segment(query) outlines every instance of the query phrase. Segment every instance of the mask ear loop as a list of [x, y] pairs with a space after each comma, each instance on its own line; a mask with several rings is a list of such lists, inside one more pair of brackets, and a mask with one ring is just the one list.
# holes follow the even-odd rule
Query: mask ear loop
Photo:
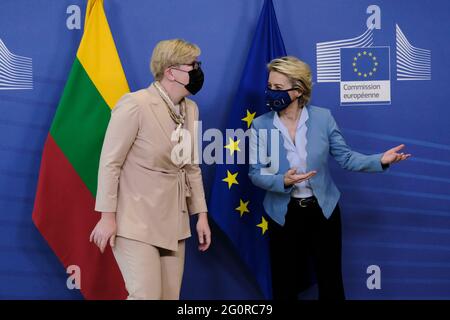
[[298, 101], [302, 103], [302, 107], [303, 107], [305, 103], [304, 104], [303, 97], [303, 90], [304, 84], [301, 80], [297, 80], [296, 83], [296, 87], [295, 89], [299, 91], [300, 95], [297, 98]]
[[[174, 81], [181, 85], [186, 86], [187, 84], [182, 83], [178, 81], [175, 77], [173, 73], [172, 74], [172, 75], [174, 79]], [[172, 67], [170, 67], [171, 71], [172, 69], [176, 70], [189, 73], [189, 72], [184, 70]]]

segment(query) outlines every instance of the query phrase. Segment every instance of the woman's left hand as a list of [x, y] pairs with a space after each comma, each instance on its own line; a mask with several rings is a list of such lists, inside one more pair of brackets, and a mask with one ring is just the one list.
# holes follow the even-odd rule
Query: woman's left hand
[[406, 154], [402, 152], [401, 153], [397, 153], [406, 146], [402, 144], [386, 151], [383, 155], [381, 159], [381, 163], [384, 165], [388, 165], [401, 161], [408, 159], [411, 155], [412, 154]]
[[199, 245], [198, 247], [200, 251], [206, 251], [209, 247], [211, 243], [211, 233], [206, 212], [203, 212], [198, 214], [198, 219], [196, 227], [197, 232], [199, 241]]

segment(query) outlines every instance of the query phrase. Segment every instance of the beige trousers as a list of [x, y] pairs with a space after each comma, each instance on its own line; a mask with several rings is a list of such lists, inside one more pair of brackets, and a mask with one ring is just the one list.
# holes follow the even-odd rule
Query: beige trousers
[[123, 276], [128, 294], [128, 300], [178, 300], [179, 298], [182, 278], [184, 269], [185, 247], [185, 240], [178, 241], [178, 251], [172, 251], [156, 247], [152, 245], [142, 242], [121, 237], [117, 237], [113, 251], [116, 260]]

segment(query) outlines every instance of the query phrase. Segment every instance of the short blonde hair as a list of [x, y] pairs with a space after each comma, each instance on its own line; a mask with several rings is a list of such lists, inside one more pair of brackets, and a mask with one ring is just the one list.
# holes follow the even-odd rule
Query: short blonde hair
[[183, 64], [189, 64], [200, 55], [201, 51], [197, 45], [188, 42], [181, 39], [172, 39], [170, 40], [164, 40], [159, 42], [155, 47], [153, 51], [150, 64], [150, 68], [155, 80], [160, 80], [163, 78], [164, 72], [168, 67]]
[[291, 83], [294, 88], [298, 88], [302, 93], [302, 95], [299, 99], [302, 106], [307, 105], [310, 100], [311, 96], [312, 88], [312, 81], [311, 70], [308, 64], [304, 62], [293, 56], [287, 56], [279, 58], [273, 59], [267, 66], [268, 70], [278, 72], [288, 77]]

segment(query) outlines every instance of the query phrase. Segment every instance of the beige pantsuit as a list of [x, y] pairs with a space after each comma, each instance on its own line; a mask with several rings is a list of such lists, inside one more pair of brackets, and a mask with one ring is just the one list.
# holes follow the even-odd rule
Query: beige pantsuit
[[[193, 162], [183, 165], [174, 163], [171, 158], [171, 153], [177, 142], [170, 139], [176, 126], [167, 111], [167, 107], [155, 87], [151, 87], [124, 95], [112, 110], [104, 141], [100, 159], [95, 210], [101, 212], [116, 212], [117, 232], [117, 247], [113, 251], [125, 281], [130, 298], [155, 299], [159, 297], [178, 297], [184, 261], [184, 239], [191, 236], [189, 221], [189, 215], [207, 211], [200, 167]], [[196, 132], [194, 132], [194, 123], [198, 118], [198, 107], [192, 100], [186, 99], [186, 115], [184, 129], [188, 130], [191, 136], [192, 162], [194, 156]], [[160, 273], [156, 266], [161, 265]]]
[[113, 252], [121, 271], [124, 276], [125, 284], [129, 294], [128, 300], [139, 300], [148, 299], [157, 300], [161, 299], [166, 300], [177, 300], [179, 297], [184, 267], [185, 241], [183, 240], [179, 241], [178, 250], [174, 251], [164, 249], [142, 242], [121, 237], [117, 237], [115, 246]]

